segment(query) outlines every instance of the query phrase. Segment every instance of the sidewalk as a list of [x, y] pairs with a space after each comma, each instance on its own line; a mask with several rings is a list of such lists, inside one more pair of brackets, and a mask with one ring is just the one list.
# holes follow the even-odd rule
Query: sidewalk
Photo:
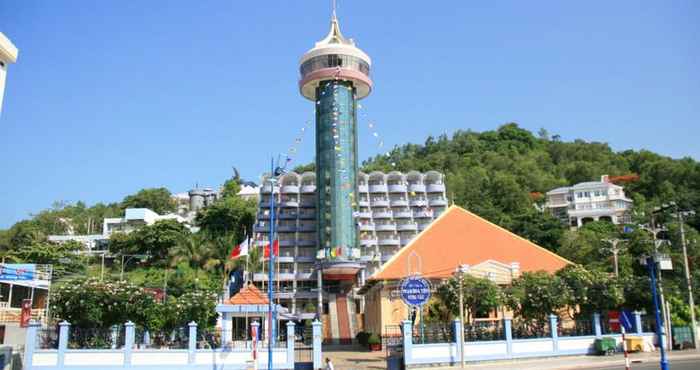
[[[624, 358], [622, 354], [617, 354], [613, 356], [576, 356], [549, 358], [496, 361], [485, 363], [469, 363], [465, 364], [465, 369], [470, 370], [516, 369], [519, 370], [562, 370], [585, 369], [590, 367], [619, 365], [621, 369], [624, 369]], [[633, 363], [633, 368], [635, 363], [651, 363], [659, 361], [659, 352], [653, 352], [651, 353], [640, 353], [630, 354], [630, 358]], [[675, 351], [668, 355], [669, 361], [677, 360], [696, 359], [700, 360], [700, 352], [691, 350], [685, 351]], [[459, 363], [455, 366], [441, 367], [426, 367], [420, 369], [447, 370], [460, 369]]]

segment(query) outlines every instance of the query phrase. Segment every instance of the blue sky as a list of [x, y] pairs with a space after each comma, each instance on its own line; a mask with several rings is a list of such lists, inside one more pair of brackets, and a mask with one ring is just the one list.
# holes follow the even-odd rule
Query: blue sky
[[[20, 48], [19, 63], [10, 66], [0, 127], [0, 229], [52, 205], [52, 201], [118, 201], [142, 188], [164, 186], [174, 191], [184, 191], [196, 184], [219, 185], [237, 165], [245, 178], [255, 179], [267, 168], [270, 154], [287, 151], [308, 119], [313, 119], [313, 104], [297, 94], [298, 58], [328, 32], [329, 1], [42, 1], [4, 1], [0, 6], [0, 29]], [[344, 35], [355, 38], [373, 60], [374, 93], [362, 102], [366, 118], [360, 124], [361, 158], [381, 152], [366, 123], [371, 119], [388, 147], [459, 129], [490, 130], [510, 120], [536, 132], [541, 127], [564, 138], [609, 142], [615, 150], [647, 148], [673, 157], [700, 157], [700, 25], [700, 1], [481, 1], [391, 1], [349, 0], [340, 2], [339, 15]], [[313, 159], [313, 134], [308, 131], [294, 163], [307, 163]]]

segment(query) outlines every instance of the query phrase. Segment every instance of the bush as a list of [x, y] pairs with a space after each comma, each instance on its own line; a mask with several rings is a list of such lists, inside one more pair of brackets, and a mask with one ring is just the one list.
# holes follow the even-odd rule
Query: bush
[[381, 339], [378, 334], [372, 333], [370, 333], [368, 338], [367, 340], [367, 344], [372, 345], [381, 344]]
[[357, 332], [356, 339], [360, 345], [364, 345], [364, 346], [368, 345], [368, 341], [370, 334], [370, 333], [362, 331], [358, 333]]

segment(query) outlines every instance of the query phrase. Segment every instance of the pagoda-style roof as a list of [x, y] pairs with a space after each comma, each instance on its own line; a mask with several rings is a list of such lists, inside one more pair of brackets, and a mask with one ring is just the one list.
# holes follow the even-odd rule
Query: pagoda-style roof
[[236, 294], [228, 300], [227, 304], [234, 305], [265, 305], [269, 304], [268, 297], [259, 290], [254, 284], [248, 283]]

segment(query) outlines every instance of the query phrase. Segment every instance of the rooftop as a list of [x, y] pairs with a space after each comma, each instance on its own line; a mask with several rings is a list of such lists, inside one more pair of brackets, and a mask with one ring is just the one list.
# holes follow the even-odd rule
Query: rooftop
[[473, 266], [490, 260], [509, 265], [519, 263], [519, 272], [537, 271], [541, 270], [552, 273], [572, 263], [562, 257], [476, 215], [458, 206], [451, 206], [448, 210], [389, 260], [370, 280], [397, 280], [419, 271], [424, 278], [446, 278], [452, 276], [460, 264]]

